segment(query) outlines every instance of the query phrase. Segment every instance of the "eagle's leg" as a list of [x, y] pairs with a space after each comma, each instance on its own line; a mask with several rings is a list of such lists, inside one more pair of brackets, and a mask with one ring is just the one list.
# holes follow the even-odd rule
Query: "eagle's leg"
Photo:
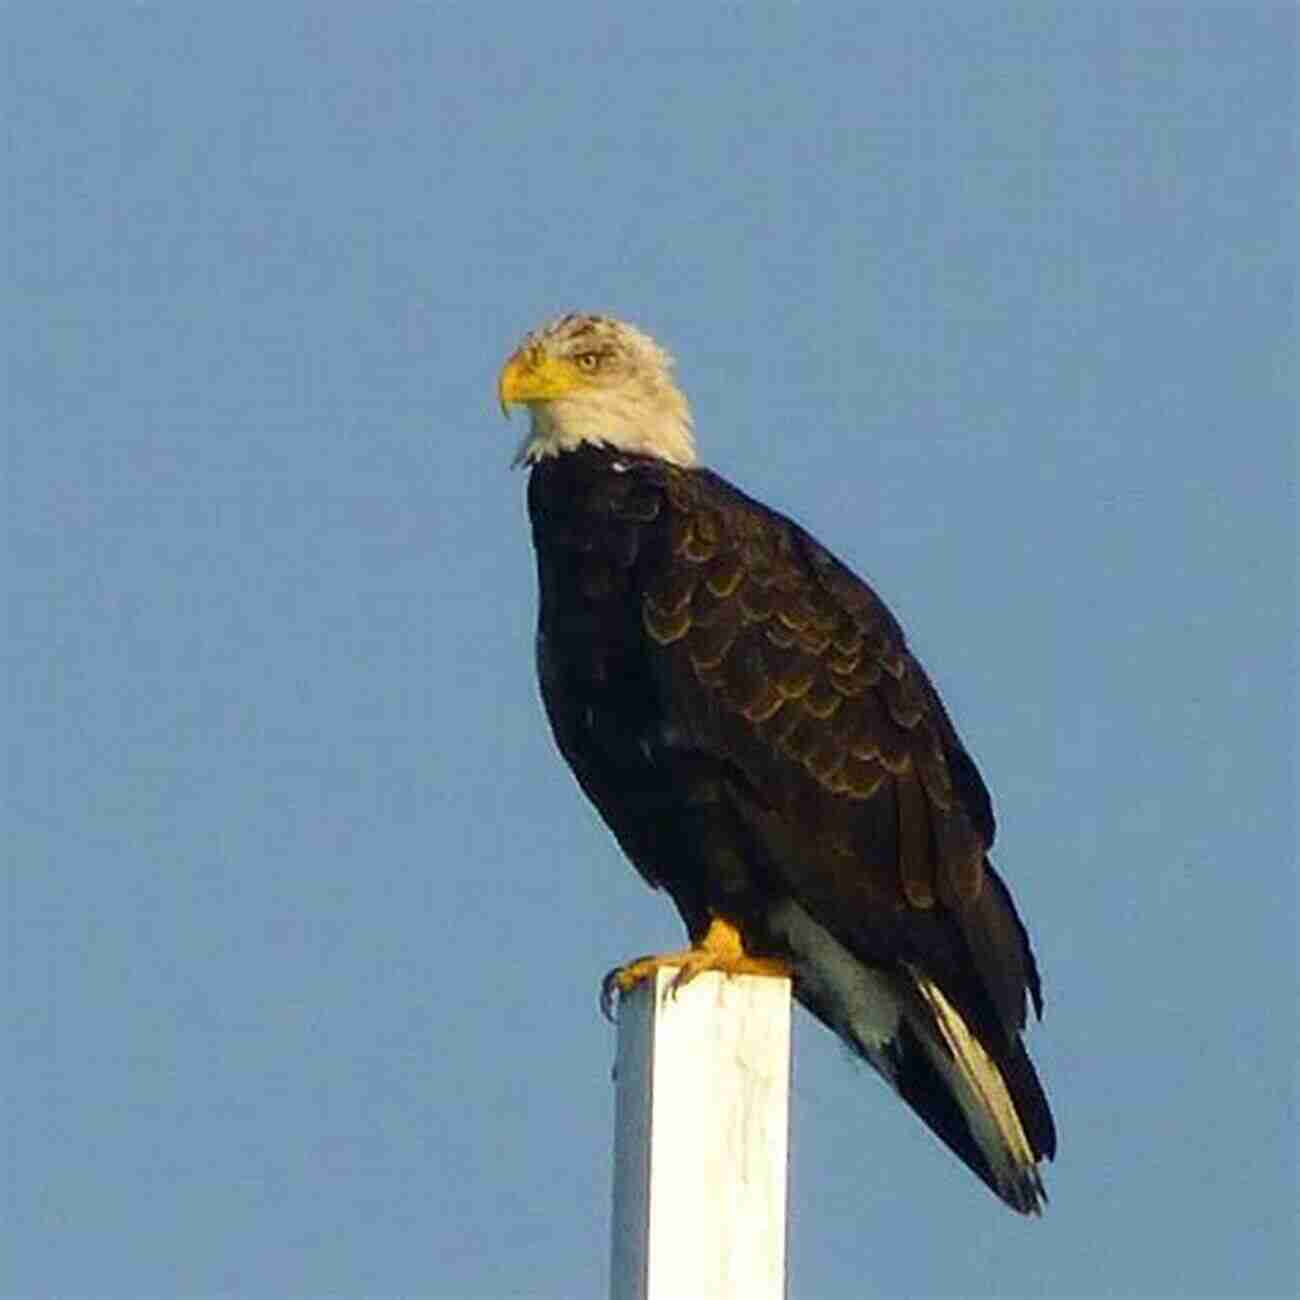
[[732, 923], [720, 917], [713, 917], [708, 930], [698, 943], [682, 951], [643, 957], [610, 971], [602, 981], [601, 1006], [605, 1016], [612, 1018], [612, 1007], [615, 990], [625, 993], [654, 975], [660, 968], [675, 967], [679, 970], [665, 991], [672, 996], [698, 975], [707, 971], [717, 971], [727, 975], [748, 974], [786, 977], [791, 973], [788, 964], [776, 958], [755, 957], [745, 953], [739, 931]]

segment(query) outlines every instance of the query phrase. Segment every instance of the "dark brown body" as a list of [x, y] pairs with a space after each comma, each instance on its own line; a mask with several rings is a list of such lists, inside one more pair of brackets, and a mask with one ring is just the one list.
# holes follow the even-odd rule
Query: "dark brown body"
[[694, 941], [718, 915], [738, 926], [748, 952], [789, 961], [800, 1001], [882, 1072], [952, 1149], [1017, 1209], [1036, 1210], [1042, 1186], [1031, 1168], [1011, 1186], [999, 1185], [960, 1098], [945, 1084], [932, 1016], [916, 992], [918, 975], [936, 984], [1001, 1072], [1035, 1158], [1052, 1156], [1056, 1140], [1047, 1103], [1022, 1044], [1027, 993], [1041, 1012], [1040, 979], [1008, 891], [986, 861], [995, 826], [988, 792], [896, 622], [872, 591], [796, 525], [708, 472], [586, 446], [538, 463], [528, 488], [541, 591], [538, 655], [543, 698], [559, 747], [628, 856], [648, 882], [670, 892]]

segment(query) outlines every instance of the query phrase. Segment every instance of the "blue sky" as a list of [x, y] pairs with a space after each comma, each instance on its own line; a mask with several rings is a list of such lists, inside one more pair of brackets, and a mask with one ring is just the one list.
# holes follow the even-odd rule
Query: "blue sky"
[[803, 522], [879, 588], [906, 626], [993, 790], [1001, 825], [994, 857], [1027, 915], [1045, 977], [1047, 1018], [1030, 1036], [1062, 1130], [1047, 1216], [1030, 1224], [1007, 1212], [816, 1024], [797, 1018], [792, 1128], [791, 1297], [1284, 1295], [1296, 1288], [1296, 18], [1294, 5], [887, 8], [836, 2], [692, 6], [142, 3], [8, 7], [10, 753], [4, 1295], [603, 1296], [607, 1283], [613, 1033], [595, 1009], [599, 976], [619, 959], [679, 941], [677, 917], [627, 866], [552, 748], [533, 684], [534, 581], [514, 441], [494, 404], [495, 371], [524, 331], [562, 309], [599, 309], [632, 318], [677, 353], [707, 463]]

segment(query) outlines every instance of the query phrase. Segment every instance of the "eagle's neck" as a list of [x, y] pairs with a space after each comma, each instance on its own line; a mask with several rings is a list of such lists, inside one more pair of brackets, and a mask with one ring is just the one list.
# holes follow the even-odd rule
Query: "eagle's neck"
[[530, 404], [530, 428], [516, 456], [516, 464], [531, 464], [586, 445], [609, 448], [632, 455], [655, 457], [684, 468], [697, 464], [690, 412], [684, 397], [675, 387], [668, 386], [655, 394], [656, 401], [646, 401], [642, 395], [617, 392], [585, 394], [579, 399], [564, 398]]

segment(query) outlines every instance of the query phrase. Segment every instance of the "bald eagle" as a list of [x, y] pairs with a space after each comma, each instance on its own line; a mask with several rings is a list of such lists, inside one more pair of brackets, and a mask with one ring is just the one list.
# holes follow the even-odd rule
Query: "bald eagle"
[[527, 406], [531, 423], [515, 461], [531, 467], [527, 494], [541, 586], [537, 657], [542, 696], [556, 742], [583, 789], [646, 882], [671, 894], [687, 928], [691, 949], [635, 961], [611, 973], [612, 984], [625, 991], [663, 966], [677, 967], [679, 984], [703, 970], [788, 973], [798, 1001], [880, 1073], [950, 1149], [1014, 1210], [1037, 1214], [1046, 1198], [1037, 1165], [1056, 1153], [1051, 1109], [1022, 1042], [1027, 998], [1041, 1017], [1041, 979], [1009, 891], [988, 860], [995, 820], [988, 790], [899, 625], [873, 590], [798, 525], [697, 463], [690, 412], [663, 349], [634, 327], [606, 316], [568, 314], [527, 335], [499, 375], [500, 402]]

